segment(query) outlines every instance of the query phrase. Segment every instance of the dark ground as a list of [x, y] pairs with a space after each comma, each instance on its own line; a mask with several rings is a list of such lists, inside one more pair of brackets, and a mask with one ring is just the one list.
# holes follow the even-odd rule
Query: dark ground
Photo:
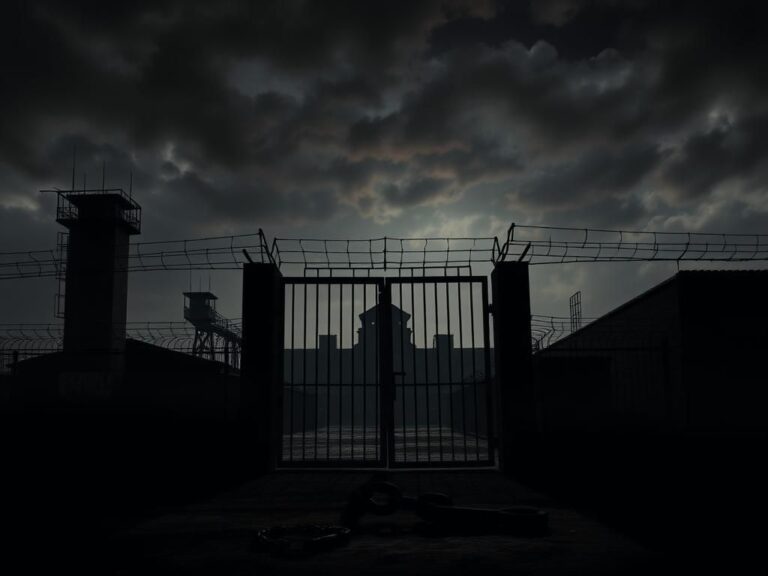
[[[398, 484], [406, 493], [442, 492], [452, 495], [456, 505], [502, 507], [518, 504], [532, 505], [549, 512], [550, 533], [540, 537], [518, 537], [498, 534], [433, 536], [419, 532], [420, 519], [407, 510], [390, 516], [364, 516], [359, 533], [346, 546], [304, 559], [274, 557], [256, 545], [256, 531], [269, 526], [337, 522], [350, 492], [375, 475], [369, 471], [288, 471], [273, 473], [186, 503], [158, 504], [130, 515], [118, 503], [113, 511], [105, 507], [100, 512], [107, 521], [95, 522], [89, 530], [75, 512], [52, 523], [44, 515], [30, 518], [39, 528], [28, 533], [32, 540], [25, 554], [31, 574], [41, 568], [103, 574], [388, 574], [640, 574], [681, 573], [716, 568], [724, 573], [765, 574], [765, 565], [755, 564], [755, 551], [746, 557], [733, 556], [715, 540], [687, 543], [676, 552], [634, 536], [532, 490], [494, 471], [406, 471], [387, 474], [387, 479]], [[675, 520], [659, 517], [660, 524]]]
[[360, 534], [354, 535], [347, 546], [306, 559], [276, 558], [256, 547], [255, 536], [260, 527], [309, 523], [336, 523], [349, 493], [374, 475], [368, 472], [276, 472], [198, 503], [167, 509], [113, 534], [107, 543], [111, 553], [103, 561], [103, 571], [124, 574], [165, 573], [200, 574], [293, 573], [320, 574], [584, 574], [645, 573], [658, 569], [661, 560], [656, 553], [611, 529], [491, 471], [439, 471], [390, 473], [387, 478], [408, 493], [443, 492], [452, 495], [456, 504], [499, 507], [528, 503], [549, 511], [551, 533], [541, 537], [517, 537], [501, 535], [465, 535], [429, 536], [414, 531], [420, 519], [408, 511], [389, 516], [363, 517]]
[[452, 496], [456, 505], [499, 507], [526, 503], [549, 512], [551, 533], [536, 538], [496, 534], [428, 536], [418, 531], [419, 519], [409, 511], [382, 517], [363, 517], [362, 530], [345, 547], [302, 560], [275, 558], [255, 545], [257, 530], [276, 525], [337, 522], [350, 492], [375, 476], [369, 471], [282, 471], [258, 477], [241, 465], [248, 461], [247, 442], [230, 442], [237, 431], [197, 422], [153, 424], [151, 420], [79, 420], [80, 425], [26, 420], [4, 421], [3, 512], [7, 574], [38, 574], [42, 571], [106, 574], [398, 574], [683, 574], [704, 570], [728, 574], [766, 574], [765, 476], [762, 467], [764, 442], [714, 445], [710, 441], [700, 446], [657, 445], [646, 440], [633, 446], [622, 440], [621, 451], [580, 439], [569, 444], [539, 445], [531, 456], [522, 453], [518, 472], [513, 480], [494, 470], [432, 470], [388, 472], [385, 476], [410, 494], [440, 491]]

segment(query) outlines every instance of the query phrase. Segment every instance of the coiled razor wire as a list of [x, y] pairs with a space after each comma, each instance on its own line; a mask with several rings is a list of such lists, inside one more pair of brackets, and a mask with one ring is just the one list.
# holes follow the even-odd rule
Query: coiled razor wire
[[[17, 324], [0, 324], [0, 371], [10, 370], [10, 363], [62, 350], [63, 346], [64, 326], [59, 323], [19, 323]], [[171, 350], [192, 355], [195, 337], [195, 328], [184, 322], [171, 321], [167, 322], [149, 321], [151, 322], [128, 322], [125, 326], [125, 337]], [[213, 351], [215, 358], [222, 359], [233, 353], [229, 350], [225, 351], [224, 345], [218, 342]], [[241, 319], [232, 319], [229, 326], [236, 335], [241, 332]]]

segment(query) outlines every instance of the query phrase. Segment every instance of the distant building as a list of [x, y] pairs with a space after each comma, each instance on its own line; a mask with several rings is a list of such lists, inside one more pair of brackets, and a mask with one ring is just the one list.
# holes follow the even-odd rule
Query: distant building
[[[372, 307], [358, 315], [357, 341], [349, 348], [339, 348], [336, 334], [318, 335], [317, 347], [285, 349], [284, 354], [284, 424], [289, 430], [293, 421], [293, 430], [310, 429], [328, 422], [348, 424], [354, 419], [375, 422], [379, 398], [379, 309]], [[474, 427], [475, 405], [479, 411], [486, 408], [485, 386], [490, 376], [486, 374], [483, 348], [455, 347], [454, 334], [433, 334], [432, 348], [424, 348], [413, 342], [413, 331], [409, 326], [410, 314], [391, 304], [393, 342], [392, 346], [395, 398], [400, 408], [396, 410], [396, 419], [403, 419], [410, 424], [416, 419], [438, 421], [439, 406], [443, 403], [442, 413], [457, 419], [453, 427], [460, 429], [457, 412], [452, 414], [448, 408], [451, 395], [463, 397], [455, 405], [465, 407], [464, 422]], [[415, 415], [414, 406], [426, 413]], [[403, 400], [404, 396], [411, 399], [417, 396], [417, 401]], [[463, 394], [473, 396], [464, 400]], [[478, 387], [469, 386], [478, 382]]]

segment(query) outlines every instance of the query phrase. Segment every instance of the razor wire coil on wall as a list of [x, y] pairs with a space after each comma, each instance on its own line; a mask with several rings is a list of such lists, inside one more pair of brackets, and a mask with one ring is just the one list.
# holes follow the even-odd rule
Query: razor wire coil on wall
[[[13, 363], [30, 358], [63, 350], [64, 324], [56, 323], [45, 324], [19, 323], [17, 324], [0, 324], [0, 372], [11, 371]], [[125, 337], [182, 353], [192, 354], [195, 335], [195, 328], [184, 322], [168, 321], [170, 322], [152, 321], [148, 322], [128, 322], [125, 326]], [[225, 355], [224, 345], [214, 347], [214, 355], [216, 359], [223, 359]], [[240, 332], [241, 319], [230, 320], [233, 331]]]

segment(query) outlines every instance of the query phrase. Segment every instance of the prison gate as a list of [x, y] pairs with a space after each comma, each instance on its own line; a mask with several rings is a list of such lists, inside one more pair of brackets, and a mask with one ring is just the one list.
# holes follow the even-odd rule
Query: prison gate
[[[529, 408], [524, 378], [530, 377], [530, 313], [526, 263], [502, 263], [503, 268], [525, 269], [523, 274], [492, 276], [495, 294], [515, 294], [514, 301], [498, 308], [507, 321], [522, 324], [514, 328], [495, 326], [492, 334], [488, 277], [469, 273], [438, 276], [401, 273], [397, 276], [314, 275], [297, 277], [282, 276], [276, 264], [250, 263], [244, 268], [242, 374], [244, 419], [253, 422], [249, 432], [258, 436], [256, 456], [265, 470], [286, 467], [462, 467], [495, 466], [505, 446], [509, 452], [515, 429], [504, 422], [507, 415], [521, 411], [520, 401]], [[493, 338], [504, 344], [503, 353], [494, 351]], [[515, 291], [505, 283], [526, 284]], [[502, 385], [494, 375], [500, 373], [507, 375]], [[527, 333], [525, 342], [513, 336]]]
[[493, 465], [493, 456], [489, 446], [490, 357], [487, 282], [484, 277], [448, 277], [370, 278], [284, 278], [285, 338], [283, 357], [282, 429], [280, 465], [327, 465], [344, 466]]

